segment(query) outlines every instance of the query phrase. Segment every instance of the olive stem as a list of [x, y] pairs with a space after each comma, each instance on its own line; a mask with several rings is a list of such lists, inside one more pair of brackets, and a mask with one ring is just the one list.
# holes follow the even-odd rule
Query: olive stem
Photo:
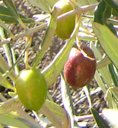
[[52, 38], [54, 35], [57, 23], [57, 21], [56, 23], [58, 15], [60, 11], [61, 10], [55, 9], [55, 11], [53, 11], [50, 19], [50, 23], [49, 24], [46, 32], [43, 40], [40, 47], [40, 50], [37, 54], [35, 59], [33, 63], [33, 67], [36, 67], [43, 57], [48, 48], [52, 43]]
[[88, 100], [90, 110], [92, 107], [92, 103], [90, 95], [89, 88], [86, 86], [83, 88], [85, 93]]
[[28, 52], [32, 42], [32, 36], [27, 36], [26, 39], [25, 45], [26, 49], [24, 59], [25, 67], [26, 69], [30, 68], [30, 66], [28, 62]]
[[44, 23], [40, 25], [26, 30], [26, 31], [19, 34], [16, 34], [13, 38], [9, 38], [5, 39], [4, 40], [0, 42], [0, 46], [2, 46], [4, 44], [10, 43], [12, 39], [12, 43], [13, 42], [19, 39], [19, 38], [23, 38], [25, 36], [31, 35], [36, 32], [40, 30], [41, 29], [42, 29], [47, 26], [47, 23]]
[[[95, 8], [98, 4], [99, 3], [85, 6], [79, 7], [73, 10], [63, 14], [57, 17], [59, 18], [56, 19], [60, 19], [66, 16], [73, 15], [73, 14], [77, 14], [80, 13], [78, 14], [84, 13], [90, 10]], [[18, 39], [28, 35], [31, 35], [41, 29], [47, 26], [47, 23], [44, 23], [40, 25], [33, 28], [27, 29], [26, 31], [19, 34], [16, 34], [13, 38], [14, 41], [18, 40]], [[11, 43], [9, 42], [13, 39], [12, 38], [8, 38], [6, 39], [2, 41], [1, 40], [0, 46], [4, 44]]]
[[74, 10], [68, 11], [68, 12], [63, 14], [59, 16], [58, 15], [58, 19], [61, 19], [68, 16], [75, 14], [81, 14], [93, 9], [95, 9], [95, 8], [98, 4], [97, 2], [96, 4], [88, 5], [76, 8]]

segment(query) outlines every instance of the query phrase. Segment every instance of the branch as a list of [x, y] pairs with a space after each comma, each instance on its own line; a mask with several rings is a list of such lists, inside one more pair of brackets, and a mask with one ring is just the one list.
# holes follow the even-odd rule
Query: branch
[[0, 42], [0, 46], [4, 44], [10, 43], [10, 42], [18, 40], [19, 38], [23, 38], [25, 36], [31, 35], [38, 31], [48, 25], [46, 24], [48, 23], [43, 23], [45, 24], [41, 24], [40, 26], [33, 27], [35, 28], [27, 29], [26, 31], [19, 34], [16, 34], [12, 40], [12, 38], [8, 38]]
[[[0, 46], [4, 44], [10, 43], [12, 40], [14, 41], [18, 40], [18, 39], [28, 35], [31, 35], [38, 31], [48, 25], [46, 24], [48, 23], [45, 23], [39, 26], [37, 26], [33, 28], [29, 29], [22, 33], [15, 35], [13, 39], [11, 38], [8, 38], [3, 41], [0, 42]], [[58, 19], [60, 19], [67, 16], [75, 14], [81, 14], [89, 11], [90, 10], [94, 9], [98, 4], [99, 3], [96, 4], [88, 5], [80, 7], [77, 8], [73, 10], [63, 14], [59, 16], [58, 15]]]
[[90, 10], [95, 9], [95, 8], [98, 4], [97, 2], [96, 4], [88, 5], [76, 8], [76, 9], [70, 11], [59, 16], [58, 15], [58, 19], [65, 18], [63, 17], [69, 16], [74, 14], [78, 14], [79, 15], [83, 13], [88, 12]]

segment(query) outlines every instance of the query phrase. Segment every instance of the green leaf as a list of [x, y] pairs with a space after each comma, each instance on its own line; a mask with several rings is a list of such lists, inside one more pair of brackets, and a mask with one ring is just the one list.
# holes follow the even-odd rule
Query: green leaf
[[9, 126], [21, 128], [40, 128], [40, 124], [39, 126], [36, 121], [34, 124], [33, 120], [34, 121], [33, 119], [31, 120], [26, 119], [30, 117], [27, 116], [27, 118], [22, 117], [24, 118], [20, 117], [22, 116], [19, 116], [17, 112], [12, 112], [10, 113], [0, 114], [0, 124], [3, 124]]
[[43, 57], [45, 53], [49, 47], [51, 44], [52, 46], [52, 37], [54, 36], [57, 23], [57, 17], [60, 11], [61, 10], [55, 9], [52, 14], [50, 18], [50, 20], [49, 25], [47, 29], [44, 37], [40, 47], [41, 50], [38, 52], [35, 58], [33, 63], [33, 67], [36, 67]]
[[52, 101], [46, 100], [43, 106], [39, 111], [40, 112], [46, 116], [56, 127], [57, 128], [68, 128], [69, 125], [68, 118], [66, 111], [59, 105], [55, 103]]
[[[50, 87], [57, 79], [57, 78], [61, 72], [66, 61], [68, 57], [70, 51], [74, 43], [76, 35], [77, 35], [79, 27], [79, 23], [81, 22], [78, 21], [76, 24], [72, 34], [69, 39], [68, 39], [63, 47], [58, 53], [55, 57], [54, 59], [42, 72], [44, 76], [47, 83], [47, 86]], [[77, 20], [80, 20], [79, 18], [79, 16]]]
[[49, 64], [50, 65], [46, 67], [42, 72], [46, 80], [48, 87], [50, 87], [55, 81], [61, 72], [66, 61], [68, 57], [68, 55], [73, 44], [75, 39], [74, 40], [70, 40], [72, 41], [67, 43], [67, 41], [65, 45], [56, 56], [53, 61]]
[[9, 23], [12, 22], [16, 22], [16, 18], [14, 17], [13, 16], [11, 12], [7, 7], [1, 6], [0, 7], [0, 19], [4, 21]]
[[0, 14], [3, 15], [1, 14], [6, 15], [12, 15], [11, 11], [6, 7], [5, 7], [1, 5], [0, 6]]
[[115, 12], [118, 16], [118, 1], [116, 0], [104, 0]]
[[[0, 79], [4, 79], [1, 81], [0, 82], [0, 83], [3, 87], [11, 89], [15, 90], [14, 89], [14, 88], [10, 83], [8, 80], [3, 77], [0, 77], [1, 78]], [[0, 76], [2, 75], [1, 71], [0, 73]]]
[[114, 88], [110, 88], [110, 90], [112, 93], [117, 102], [118, 102], [118, 87], [112, 87]]
[[[7, 23], [18, 23], [18, 21], [17, 17], [14, 17], [14, 16], [10, 10], [9, 8], [2, 6], [0, 6], [0, 18], [1, 20], [6, 22]], [[19, 13], [20, 17], [24, 23], [32, 23], [35, 21], [33, 19], [29, 18], [26, 17], [20, 14]]]
[[27, 124], [23, 123], [23, 120], [14, 115], [10, 114], [0, 114], [0, 124], [8, 125], [9, 126], [20, 127], [25, 128], [29, 128]]
[[[12, 70], [9, 72], [9, 71], [10, 69], [9, 65], [7, 63], [3, 57], [1, 55], [0, 53], [0, 70], [4, 73], [8, 72], [6, 73], [10, 72], [9, 73], [9, 77], [13, 80], [15, 81], [16, 79], [16, 75], [14, 71]], [[5, 76], [3, 80], [3, 77], [0, 77], [0, 81], [2, 82], [5, 78]], [[3, 76], [4, 76], [4, 75], [3, 74]]]
[[38, 7], [44, 11], [50, 13], [53, 6], [57, 1], [58, 0], [28, 0], [32, 5]]
[[[111, 75], [109, 71], [108, 66], [105, 66], [105, 67], [98, 70], [101, 75], [102, 73], [102, 79], [103, 77], [104, 84], [106, 84], [107, 87], [112, 87], [113, 85], [113, 83]], [[106, 85], [104, 85], [104, 86], [105, 86]]]
[[109, 70], [111, 74], [112, 78], [114, 82], [114, 85], [118, 87], [118, 71], [114, 65], [113, 64], [109, 64]]
[[16, 19], [14, 17], [10, 16], [6, 15], [8, 16], [3, 15], [5, 16], [1, 15], [3, 16], [0, 15], [0, 18], [1, 20], [6, 22], [7, 23], [18, 23]]
[[76, 1], [79, 6], [90, 5], [88, 4], [93, 4], [97, 2], [97, 0], [76, 0]]
[[95, 109], [91, 108], [91, 111], [97, 124], [99, 128], [110, 128], [110, 127], [107, 122], [103, 119]]
[[107, 18], [109, 18], [111, 15], [111, 8], [102, 0], [99, 4], [94, 14], [94, 21], [99, 23], [104, 24], [106, 22]]
[[42, 72], [46, 80], [48, 87], [50, 87], [55, 81], [61, 72], [65, 63], [67, 59], [72, 46], [73, 46], [73, 45], [75, 38], [70, 39], [67, 43], [66, 41], [66, 44], [64, 46], [55, 57], [53, 61], [49, 64], [50, 65], [46, 67]]
[[109, 29], [113, 32], [113, 34], [117, 35], [117, 32], [113, 24], [111, 23], [108, 24], [107, 22], [107, 25]]
[[108, 88], [112, 86], [113, 84], [112, 78], [108, 68], [108, 64], [111, 63], [111, 62], [108, 57], [104, 57], [104, 59], [100, 51], [97, 47], [94, 46], [96, 45], [91, 44], [91, 47], [95, 54], [96, 59], [100, 61], [97, 63], [97, 70], [95, 74], [95, 78], [98, 84], [102, 89], [105, 94], [107, 90], [107, 88]]
[[34, 23], [34, 20], [31, 18], [29, 18], [20, 14], [19, 14], [21, 19], [23, 22], [24, 23]]
[[106, 88], [102, 78], [101, 77], [100, 73], [97, 71], [96, 71], [95, 75], [95, 79], [99, 87], [101, 87], [101, 88], [105, 95], [107, 89]]
[[68, 117], [70, 121], [70, 127], [73, 128], [74, 128], [75, 124], [77, 126], [76, 122], [74, 121], [74, 117], [72, 117], [76, 114], [75, 113], [73, 106], [73, 102], [71, 96], [70, 90], [68, 85], [66, 84], [64, 79], [62, 75], [61, 76], [61, 80], [60, 85], [61, 87], [62, 101], [65, 109], [68, 114]]
[[99, 40], [102, 47], [111, 60], [118, 69], [118, 60], [117, 62], [118, 58], [118, 53], [117, 55], [118, 47], [118, 38], [108, 29], [109, 28], [104, 25], [100, 25], [102, 24], [96, 23], [94, 21], [93, 26], [93, 28], [95, 33], [98, 38], [98, 40]]
[[11, 1], [13, 0], [3, 0], [3, 1], [5, 4], [9, 9], [14, 17], [17, 18], [18, 16], [18, 14], [15, 6], [13, 2]]
[[[113, 90], [113, 89], [117, 87], [112, 87], [107, 90], [105, 98], [108, 103], [109, 108], [116, 109], [118, 108], [118, 103], [116, 102], [117, 98], [115, 95], [115, 94]], [[117, 89], [116, 88], [116, 90], [117, 90]]]
[[[19, 128], [22, 128], [22, 126], [29, 128], [40, 128], [40, 124], [39, 124], [31, 117], [22, 109], [22, 104], [18, 98], [17, 96], [14, 97], [4, 102], [3, 101], [1, 105], [0, 103], [0, 124], [3, 124], [15, 126]], [[2, 115], [4, 115], [4, 119], [2, 119]], [[5, 119], [6, 117], [6, 121]], [[4, 123], [1, 123], [2, 122]]]

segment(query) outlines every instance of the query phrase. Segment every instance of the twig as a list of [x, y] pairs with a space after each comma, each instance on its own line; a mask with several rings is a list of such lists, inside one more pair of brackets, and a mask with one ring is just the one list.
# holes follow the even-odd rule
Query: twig
[[76, 8], [76, 9], [70, 11], [59, 16], [58, 15], [58, 19], [60, 19], [70, 15], [77, 14], [82, 14], [89, 11], [90, 10], [94, 9], [98, 4], [97, 2], [96, 4], [88, 5]]
[[[84, 13], [95, 8], [98, 4], [99, 3], [91, 5], [90, 5], [79, 7], [73, 10], [63, 14], [60, 16], [58, 16], [58, 19], [60, 19], [67, 16], [79, 13], [79, 14]], [[39, 26], [37, 26], [33, 28], [29, 29], [24, 32], [14, 36], [13, 41], [16, 41], [18, 39], [28, 35], [31, 35], [41, 29], [45, 27], [46, 25], [47, 27], [47, 23], [45, 23]], [[11, 43], [9, 42], [13, 39], [10, 38], [9, 38], [5, 39], [5, 40], [0, 42], [0, 46], [4, 44]]]
[[46, 25], [47, 27], [47, 23], [43, 23], [45, 24], [41, 24], [40, 26], [37, 26], [33, 28], [26, 30], [26, 31], [19, 34], [16, 34], [12, 40], [12, 38], [8, 38], [0, 42], [0, 46], [4, 44], [6, 44], [12, 42], [11, 40], [15, 41], [18, 40], [18, 39], [28, 35], [31, 35], [41, 29], [45, 27]]
[[[82, 121], [88, 119], [92, 119], [93, 117], [93, 115], [91, 114], [87, 115], [81, 116], [76, 116], [73, 118], [77, 121]], [[100, 112], [99, 115], [102, 115]]]

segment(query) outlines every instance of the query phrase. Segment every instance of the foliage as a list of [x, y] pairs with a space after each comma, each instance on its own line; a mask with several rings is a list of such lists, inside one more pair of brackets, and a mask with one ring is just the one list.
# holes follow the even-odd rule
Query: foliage
[[[97, 69], [95, 74], [94, 79], [97, 83], [104, 93], [106, 102], [107, 102], [109, 109], [104, 112], [102, 116], [95, 110], [92, 104], [90, 93], [89, 86], [84, 87], [84, 89], [89, 105], [90, 110], [93, 116], [98, 127], [103, 128], [110, 127], [115, 127], [118, 125], [116, 121], [109, 118], [105, 122], [106, 113], [118, 117], [118, 99], [118, 58], [117, 50], [118, 48], [118, 37], [117, 39], [118, 31], [118, 2], [113, 0], [102, 0], [98, 3], [97, 0], [72, 0], [68, 1], [73, 5], [73, 10], [70, 11], [59, 16], [60, 10], [58, 7], [54, 8], [53, 7], [57, 0], [29, 0], [30, 4], [40, 9], [44, 12], [44, 18], [38, 19], [38, 21], [31, 17], [25, 16], [21, 12], [17, 11], [16, 6], [12, 0], [2, 0], [0, 3], [0, 46], [3, 50], [5, 54], [5, 58], [0, 53], [0, 84], [1, 90], [7, 89], [10, 98], [5, 98], [2, 94], [3, 92], [0, 93], [0, 97], [1, 101], [0, 106], [0, 122], [1, 126], [10, 126], [27, 128], [31, 127], [34, 128], [38, 128], [43, 127], [39, 124], [24, 111], [22, 107], [23, 105], [18, 97], [16, 89], [16, 81], [19, 75], [20, 70], [18, 65], [22, 59], [26, 69], [37, 68], [41, 62], [49, 47], [53, 45], [52, 41], [54, 37], [59, 38], [55, 33], [56, 28], [58, 19], [60, 19], [70, 15], [71, 17], [74, 13], [76, 15], [75, 26], [72, 33], [68, 39], [64, 40], [65, 43], [61, 50], [57, 53], [55, 57], [49, 65], [43, 69], [39, 69], [45, 80], [48, 88], [52, 86], [57, 80], [58, 76], [60, 76], [60, 82], [62, 97], [64, 108], [61, 107], [53, 101], [50, 94], [47, 94], [47, 98], [38, 112], [30, 110], [35, 116], [39, 122], [42, 122], [47, 125], [51, 122], [57, 128], [70, 128], [80, 127], [79, 123], [75, 120], [74, 116], [75, 114], [73, 109], [72, 100], [69, 87], [65, 81], [63, 77], [63, 69], [64, 65], [68, 58], [69, 52], [73, 46], [79, 47], [84, 41], [92, 49], [96, 58], [97, 64]], [[34, 59], [30, 65], [28, 62], [29, 58], [28, 56], [29, 50], [32, 46], [33, 33], [40, 31], [45, 29], [45, 34]], [[14, 47], [19, 39], [25, 39], [24, 44], [25, 48], [17, 59]], [[22, 28], [20, 32], [14, 34], [10, 28], [11, 25], [18, 26]], [[113, 112], [115, 108], [116, 113]], [[40, 18], [42, 15], [40, 13]]]

